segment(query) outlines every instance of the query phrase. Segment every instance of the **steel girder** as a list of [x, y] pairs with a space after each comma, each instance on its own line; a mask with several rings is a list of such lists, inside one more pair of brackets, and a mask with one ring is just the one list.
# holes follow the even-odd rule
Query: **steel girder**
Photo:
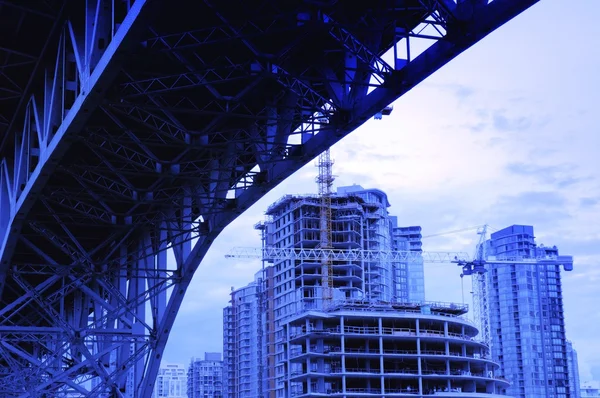
[[[21, 117], [22, 129], [13, 136], [14, 152], [5, 145], [0, 175], [0, 283], [2, 307], [0, 311], [0, 394], [7, 396], [150, 396], [170, 331], [189, 283], [210, 245], [223, 228], [277, 184], [480, 39], [533, 4], [538, 0], [462, 0], [377, 0], [348, 7], [341, 2], [267, 1], [186, 2], [175, 7], [159, 0], [66, 2], [64, 16], [51, 42], [56, 58], [44, 57], [47, 71], [32, 77], [31, 94], [2, 85], [0, 91], [25, 106], [14, 105], [14, 116]], [[415, 41], [433, 42], [421, 55], [413, 57]], [[393, 61], [385, 62], [383, 55], [389, 48], [395, 48]], [[174, 264], [167, 262], [167, 250], [174, 252]], [[5, 115], [0, 123], [15, 124]]]

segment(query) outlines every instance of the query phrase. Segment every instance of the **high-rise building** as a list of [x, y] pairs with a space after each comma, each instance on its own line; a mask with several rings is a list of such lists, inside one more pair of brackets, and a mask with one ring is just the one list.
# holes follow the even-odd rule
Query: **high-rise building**
[[264, 371], [267, 367], [267, 360], [265, 350], [267, 344], [266, 321], [267, 321], [265, 308], [268, 301], [265, 296], [266, 283], [263, 276], [272, 271], [270, 267], [254, 275], [256, 279], [245, 287], [236, 290], [232, 289], [230, 305], [224, 308], [223, 312], [224, 326], [223, 334], [224, 342], [224, 380], [227, 396], [239, 398], [254, 398], [262, 395], [262, 391], [267, 388], [267, 379]]
[[560, 266], [543, 259], [558, 258], [558, 248], [536, 245], [533, 226], [514, 225], [491, 234], [491, 239], [487, 241], [488, 255], [508, 258], [515, 256], [532, 259], [530, 263], [521, 262], [517, 264], [503, 263], [489, 263], [486, 275], [489, 294], [490, 329], [492, 337], [492, 357], [501, 364], [501, 372], [512, 384], [507, 390], [507, 395], [521, 398], [571, 398], [576, 396], [574, 392], [575, 386], [571, 385], [569, 376], [567, 340], [565, 334], [565, 327]]
[[571, 341], [567, 341], [567, 360], [569, 371], [569, 383], [572, 391], [571, 398], [580, 398], [580, 385], [579, 372], [577, 351], [575, 350]]
[[[323, 291], [320, 261], [301, 259], [275, 259], [261, 271], [261, 284], [257, 279], [247, 287], [233, 291], [231, 303], [224, 311], [224, 347], [229, 397], [255, 397], [258, 385], [258, 396], [286, 397], [286, 354], [283, 344], [285, 339], [283, 327], [289, 319], [306, 311], [323, 309]], [[388, 214], [389, 203], [385, 192], [375, 189], [366, 189], [356, 185], [347, 187], [340, 187], [332, 198], [331, 246], [336, 249], [394, 250], [421, 251], [421, 227], [398, 227], [396, 219]], [[336, 261], [332, 263], [333, 302], [353, 301], [379, 303], [424, 301], [423, 262], [401, 263], [390, 261]], [[286, 195], [268, 208], [266, 221], [254, 226], [262, 231], [263, 245], [281, 248], [316, 248], [320, 243], [322, 202], [319, 197], [308, 195]], [[258, 369], [253, 369], [260, 363], [265, 364], [261, 385], [255, 379]], [[258, 361], [251, 360], [257, 355], [264, 358]], [[257, 297], [263, 297], [264, 303]], [[260, 349], [264, 354], [258, 355]]]
[[187, 383], [187, 398], [220, 398], [224, 396], [223, 363], [220, 353], [205, 353], [204, 359], [192, 359], [188, 368]]
[[187, 379], [185, 366], [181, 364], [173, 364], [165, 363], [160, 366], [152, 397], [155, 398], [183, 398], [187, 397], [186, 391], [187, 383]]
[[[424, 263], [422, 258], [416, 258], [404, 263], [395, 264], [396, 275], [394, 279], [396, 301], [401, 302], [409, 302], [416, 303], [425, 301], [424, 272]], [[390, 217], [392, 224], [393, 249], [399, 251], [405, 251], [422, 252], [422, 238], [420, 226], [398, 227], [396, 215]]]

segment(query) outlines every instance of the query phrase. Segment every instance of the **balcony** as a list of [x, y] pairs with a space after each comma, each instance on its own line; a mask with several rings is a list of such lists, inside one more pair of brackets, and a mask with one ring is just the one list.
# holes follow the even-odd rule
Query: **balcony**
[[420, 329], [419, 333], [414, 328], [404, 328], [382, 327], [380, 333], [380, 328], [376, 326], [366, 326], [362, 327], [356, 326], [346, 326], [342, 329], [340, 326], [327, 328], [306, 328], [304, 326], [295, 330], [290, 333], [290, 341], [300, 337], [304, 337], [320, 335], [338, 335], [343, 333], [345, 335], [355, 335], [380, 337], [398, 336], [415, 337], [418, 335], [419, 337], [452, 338], [468, 341], [475, 341], [474, 338], [465, 334], [450, 332], [446, 334], [443, 330], [427, 329]]

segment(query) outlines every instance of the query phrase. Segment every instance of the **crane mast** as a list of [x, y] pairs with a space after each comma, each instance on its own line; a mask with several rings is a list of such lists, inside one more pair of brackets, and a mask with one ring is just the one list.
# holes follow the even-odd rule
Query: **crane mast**
[[489, 310], [489, 305], [487, 283], [487, 270], [484, 266], [487, 260], [486, 246], [487, 232], [487, 225], [484, 225], [482, 228], [478, 229], [479, 239], [474, 257], [474, 272], [472, 278], [473, 302], [474, 319], [480, 329], [481, 339], [487, 346], [491, 348], [491, 332]]
[[[334, 178], [332, 171], [333, 162], [331, 159], [329, 147], [319, 157], [317, 162], [318, 174], [316, 180], [318, 184], [318, 191], [321, 203], [320, 210], [320, 241], [319, 248], [324, 249], [332, 249], [332, 201], [331, 201]], [[333, 275], [332, 262], [330, 257], [324, 256], [321, 259], [321, 281], [324, 306], [330, 305], [333, 299]]]
[[458, 261], [457, 264], [462, 267], [462, 271], [461, 277], [471, 275], [472, 279], [473, 318], [480, 332], [480, 339], [491, 351], [491, 333], [488, 290], [487, 281], [487, 270], [486, 265], [488, 262], [501, 263], [528, 263], [536, 260], [521, 258], [513, 258], [495, 259], [495, 261], [488, 261], [488, 254], [486, 250], [487, 231], [488, 225], [483, 225], [476, 230], [479, 237], [472, 260], [465, 262]]

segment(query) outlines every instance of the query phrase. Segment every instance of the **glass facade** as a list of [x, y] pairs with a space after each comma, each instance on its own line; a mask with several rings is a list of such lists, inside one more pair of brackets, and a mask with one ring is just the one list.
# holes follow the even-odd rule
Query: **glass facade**
[[532, 226], [514, 225], [492, 234], [488, 243], [488, 255], [507, 257], [518, 256], [532, 259], [529, 263], [488, 263], [487, 284], [489, 291], [490, 322], [492, 339], [492, 357], [500, 363], [502, 375], [512, 383], [507, 390], [507, 395], [525, 398], [571, 398], [576, 396], [569, 379], [568, 354], [564, 317], [560, 266], [543, 260], [558, 256], [558, 248], [536, 245]]
[[[425, 301], [424, 272], [424, 263], [422, 259], [418, 259], [404, 263], [395, 264], [395, 301], [402, 302], [407, 302], [420, 303]], [[392, 234], [394, 245], [394, 250], [407, 251], [422, 252], [422, 238], [420, 226], [402, 227], [397, 227], [397, 217], [390, 217], [392, 228]]]

